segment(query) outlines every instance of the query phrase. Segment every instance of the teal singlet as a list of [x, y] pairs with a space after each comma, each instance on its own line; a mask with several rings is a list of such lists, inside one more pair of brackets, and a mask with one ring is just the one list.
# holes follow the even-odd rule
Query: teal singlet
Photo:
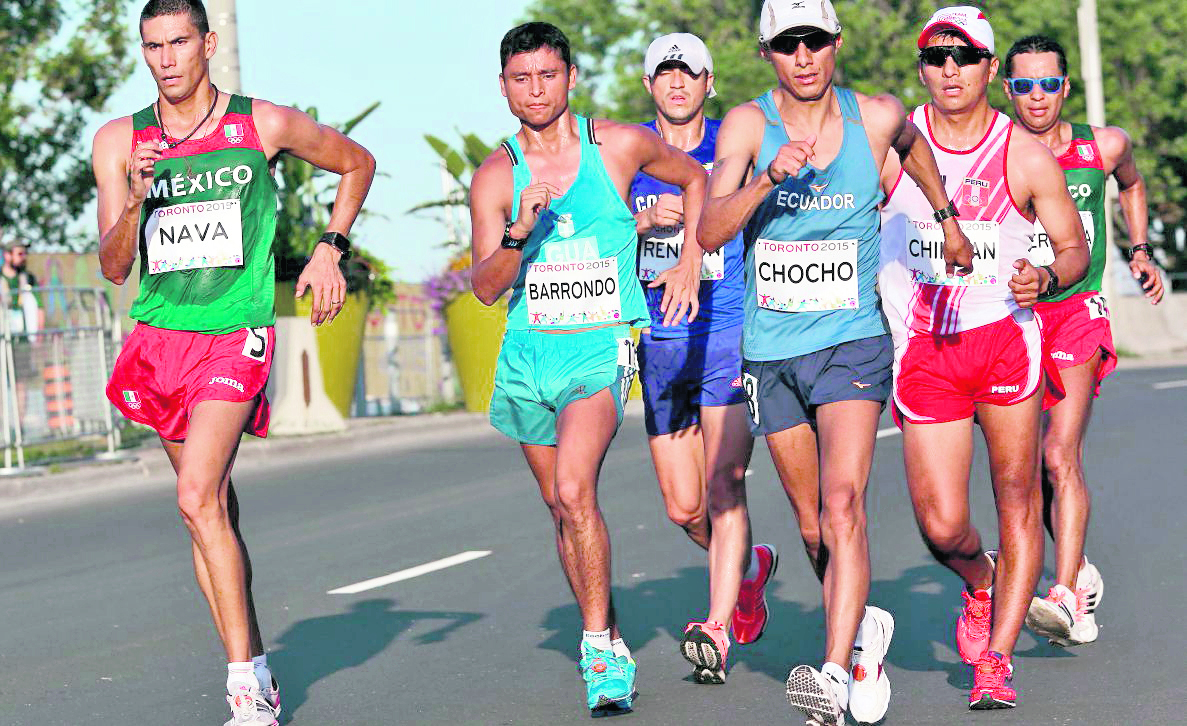
[[[836, 158], [822, 170], [810, 165], [769, 192], [744, 229], [746, 284], [743, 356], [754, 361], [785, 360], [850, 341], [887, 333], [875, 287], [879, 258], [880, 236], [879, 205], [883, 198], [878, 173], [853, 91], [834, 88], [843, 118], [843, 142]], [[767, 120], [754, 174], [762, 174], [788, 138], [771, 91], [756, 99]]]
[[[508, 330], [538, 330], [578, 329], [610, 323], [628, 323], [634, 325], [650, 318], [636, 272], [637, 238], [634, 218], [606, 170], [594, 135], [593, 120], [574, 116], [581, 131], [581, 158], [577, 177], [564, 195], [552, 201], [541, 215], [525, 246], [520, 270], [512, 289], [507, 322]], [[532, 175], [517, 139], [513, 136], [502, 145], [513, 162], [514, 191], [511, 219], [517, 218], [520, 194], [531, 182]]]

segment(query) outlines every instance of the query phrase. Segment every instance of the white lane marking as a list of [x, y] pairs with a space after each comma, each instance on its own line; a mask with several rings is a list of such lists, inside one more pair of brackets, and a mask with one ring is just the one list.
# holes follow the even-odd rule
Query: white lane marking
[[877, 430], [876, 438], [880, 439], [901, 434], [901, 430], [896, 427], [890, 427], [888, 428]]
[[453, 556], [420, 565], [383, 576], [367, 580], [328, 591], [329, 595], [344, 594], [355, 594], [409, 579], [485, 557], [491, 555], [492, 551], [466, 551]]
[[1173, 381], [1166, 381], [1152, 384], [1152, 388], [1156, 390], [1162, 390], [1187, 387], [1187, 380], [1177, 380]]

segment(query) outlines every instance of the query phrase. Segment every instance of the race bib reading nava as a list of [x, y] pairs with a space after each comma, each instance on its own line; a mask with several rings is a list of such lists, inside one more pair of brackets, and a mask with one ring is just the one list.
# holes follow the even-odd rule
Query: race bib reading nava
[[148, 217], [145, 228], [150, 275], [188, 269], [243, 266], [243, 240], [240, 198], [168, 205], [154, 209]]

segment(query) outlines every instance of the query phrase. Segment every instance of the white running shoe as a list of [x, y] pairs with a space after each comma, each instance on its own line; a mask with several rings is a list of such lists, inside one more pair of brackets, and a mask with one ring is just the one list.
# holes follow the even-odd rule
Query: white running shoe
[[1057, 584], [1049, 589], [1049, 594], [1045, 598], [1033, 597], [1026, 618], [1026, 624], [1037, 634], [1052, 640], [1065, 640], [1070, 637], [1072, 628], [1076, 618], [1077, 606], [1076, 594], [1063, 585]]
[[1076, 589], [1085, 591], [1086, 604], [1088, 613], [1093, 614], [1103, 598], [1103, 580], [1098, 570], [1085, 556], [1077, 575]]
[[854, 720], [861, 724], [874, 724], [883, 719], [887, 711], [891, 695], [891, 686], [883, 665], [894, 631], [894, 620], [890, 613], [875, 606], [866, 606], [865, 615], [859, 627], [858, 640], [863, 646], [854, 648], [851, 655], [850, 674], [848, 689], [848, 709]]
[[823, 726], [845, 726], [844, 703], [848, 696], [847, 687], [828, 675], [823, 674], [810, 666], [800, 665], [792, 669], [788, 677], [786, 687], [786, 696], [790, 705], [800, 710], [809, 717], [808, 724], [817, 724]]
[[278, 726], [277, 718], [272, 706], [263, 696], [258, 689], [250, 689], [243, 688], [239, 694], [226, 696], [232, 714], [231, 719], [226, 722], [224, 726]]
[[278, 683], [273, 675], [269, 685], [261, 689], [261, 695], [273, 711], [274, 716], [278, 718], [282, 710], [281, 706], [280, 691]]

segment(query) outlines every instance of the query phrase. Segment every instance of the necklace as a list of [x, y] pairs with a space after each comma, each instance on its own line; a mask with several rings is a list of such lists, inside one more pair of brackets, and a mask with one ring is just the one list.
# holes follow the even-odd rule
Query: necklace
[[166, 134], [166, 129], [159, 112], [159, 100], [154, 106], [154, 112], [159, 126], [161, 130], [160, 145], [162, 150], [173, 149], [188, 141], [200, 129], [208, 122], [217, 106], [220, 94], [219, 89], [212, 82], [211, 85], [215, 92], [215, 98], [210, 108], [203, 119], [185, 137], [175, 141], [168, 141]]

